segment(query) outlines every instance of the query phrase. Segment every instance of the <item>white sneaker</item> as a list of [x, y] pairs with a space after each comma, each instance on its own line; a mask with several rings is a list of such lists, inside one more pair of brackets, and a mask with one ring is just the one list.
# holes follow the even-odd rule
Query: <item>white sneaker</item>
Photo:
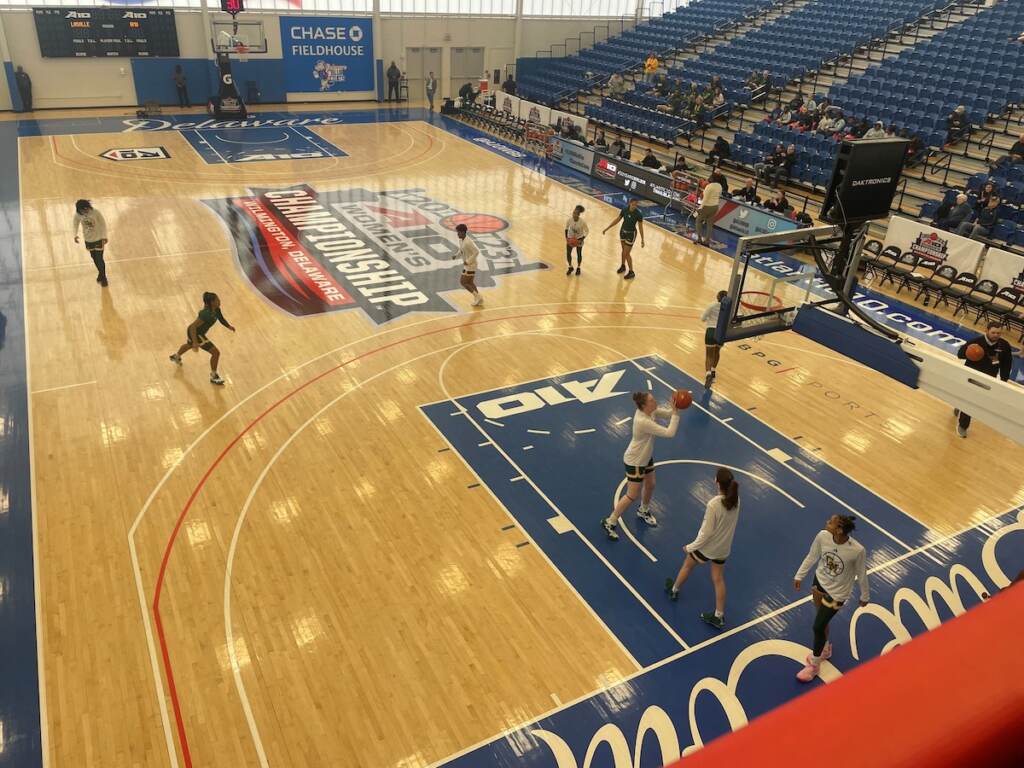
[[649, 526], [654, 527], [658, 525], [657, 521], [649, 509], [642, 510], [638, 509], [637, 513], [637, 517]]
[[967, 438], [967, 430], [962, 427], [957, 423], [956, 430], [959, 437], [963, 438]]
[[210, 382], [215, 385], [224, 385], [225, 381], [219, 374], [214, 372], [210, 376]]
[[182, 360], [180, 356], [176, 353], [169, 356], [170, 361], [174, 363], [179, 366], [182, 366]]
[[474, 299], [471, 305], [474, 306], [479, 306], [483, 304], [483, 299], [481, 298], [483, 297], [478, 294]]
[[610, 524], [607, 518], [602, 518], [601, 524], [609, 539], [616, 540], [619, 538], [619, 534], [617, 533], [616, 526]]

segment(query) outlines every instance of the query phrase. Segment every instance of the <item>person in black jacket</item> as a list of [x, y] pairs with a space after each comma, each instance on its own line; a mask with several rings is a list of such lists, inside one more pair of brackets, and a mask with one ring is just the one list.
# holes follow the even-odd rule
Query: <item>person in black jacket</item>
[[728, 195], [729, 192], [727, 179], [721, 171], [715, 166], [711, 171], [708, 179], [709, 183], [718, 183], [721, 187], [722, 194]]
[[932, 222], [932, 226], [949, 231], [955, 230], [972, 216], [973, 210], [966, 194], [960, 193], [951, 201], [943, 203], [936, 212]]
[[33, 99], [32, 96], [32, 83], [29, 75], [25, 72], [21, 66], [16, 66], [15, 78], [17, 89], [21, 98], [23, 111], [31, 111]]
[[1008, 154], [1001, 157], [990, 167], [994, 170], [1004, 165], [1015, 165], [1024, 163], [1024, 133], [1021, 133], [1017, 141], [1010, 147]]
[[744, 187], [738, 191], [734, 196], [746, 203], [757, 205], [760, 205], [761, 202], [756, 193], [756, 189], [754, 181], [752, 179], [748, 179]]
[[[964, 360], [967, 367], [993, 377], [998, 375], [1001, 380], [1009, 381], [1012, 365], [1012, 350], [1008, 343], [1001, 338], [1003, 328], [1001, 322], [989, 321], [985, 334], [969, 340], [960, 347], [957, 353], [958, 358]], [[954, 414], [958, 419], [956, 431], [961, 438], [966, 438], [971, 421], [971, 415], [954, 408]], [[967, 358], [967, 349], [974, 344], [980, 346], [984, 353], [980, 360], [974, 361]]]
[[721, 136], [716, 138], [715, 143], [712, 149], [709, 153], [707, 160], [708, 164], [717, 165], [723, 160], [729, 159], [731, 155], [731, 149], [728, 141]]
[[950, 145], [969, 135], [970, 131], [965, 107], [961, 104], [951, 113], [947, 119], [948, 134], [946, 144]]
[[[401, 72], [394, 61], [392, 61], [386, 73], [388, 85], [388, 94], [387, 101], [399, 101], [399, 85], [401, 77]], [[392, 100], [392, 93], [394, 97]]]
[[992, 195], [988, 200], [988, 204], [983, 208], [979, 209], [975, 221], [966, 220], [958, 226], [956, 233], [973, 239], [987, 237], [998, 222], [998, 208], [1001, 202], [997, 195]]

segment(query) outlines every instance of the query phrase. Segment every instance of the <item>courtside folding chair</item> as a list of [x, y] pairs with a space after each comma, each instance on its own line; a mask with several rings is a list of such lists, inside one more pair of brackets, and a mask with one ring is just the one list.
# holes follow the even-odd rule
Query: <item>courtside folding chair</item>
[[986, 310], [985, 308], [993, 301], [999, 290], [999, 286], [995, 281], [988, 279], [983, 279], [978, 282], [970, 293], [963, 297], [962, 307], [965, 312], [972, 308], [976, 313], [975, 318], [975, 322], [979, 322]]
[[932, 300], [938, 301], [943, 298], [943, 290], [949, 287], [957, 276], [957, 272], [956, 268], [950, 265], [942, 265], [929, 277], [921, 283], [918, 292], [915, 296], [915, 301], [923, 295], [925, 296], [924, 306], [928, 306]]
[[955, 302], [954, 317], [965, 307], [965, 297], [973, 291], [978, 281], [977, 275], [969, 272], [960, 272], [949, 286], [941, 290], [941, 301], [948, 306], [950, 301]]

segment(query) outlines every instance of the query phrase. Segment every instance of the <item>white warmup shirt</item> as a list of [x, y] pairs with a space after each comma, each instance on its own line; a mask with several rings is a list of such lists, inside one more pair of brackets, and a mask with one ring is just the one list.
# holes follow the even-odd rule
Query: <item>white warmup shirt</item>
[[464, 271], [469, 272], [475, 272], [477, 269], [477, 262], [479, 250], [468, 235], [464, 238], [459, 240], [458, 255], [464, 262]]
[[586, 237], [589, 233], [589, 228], [585, 221], [581, 218], [574, 221], [571, 217], [566, 221], [565, 230], [568, 238], [574, 238], [578, 240]]
[[108, 239], [106, 222], [101, 213], [97, 209], [92, 209], [86, 215], [75, 214], [73, 219], [74, 233], [76, 237], [81, 227], [85, 242], [89, 243], [98, 241]]
[[[673, 437], [676, 433], [679, 420], [678, 412], [671, 408], [659, 408], [651, 416], [638, 409], [634, 417], [631, 441], [624, 454], [624, 464], [628, 466], [645, 466], [651, 459], [653, 452], [654, 437]], [[662, 426], [655, 421], [654, 416], [670, 417], [668, 426]]]
[[722, 192], [722, 187], [718, 182], [713, 182], [706, 185], [703, 191], [702, 202], [702, 207], [707, 208], [716, 207], [719, 205]]
[[739, 501], [733, 509], [726, 509], [723, 495], [717, 495], [710, 500], [706, 506], [702, 523], [695, 540], [684, 547], [687, 553], [698, 551], [708, 559], [723, 560], [729, 556], [738, 520]]
[[836, 544], [831, 533], [823, 529], [816, 536], [805, 559], [800, 566], [795, 576], [795, 580], [803, 580], [817, 561], [815, 575], [820, 585], [834, 600], [844, 602], [852, 595], [855, 578], [860, 583], [860, 599], [866, 603], [869, 599], [869, 588], [866, 570], [866, 549], [851, 537], [844, 544]]
[[721, 302], [715, 301], [703, 310], [700, 319], [706, 327], [713, 328], [717, 328], [721, 307]]

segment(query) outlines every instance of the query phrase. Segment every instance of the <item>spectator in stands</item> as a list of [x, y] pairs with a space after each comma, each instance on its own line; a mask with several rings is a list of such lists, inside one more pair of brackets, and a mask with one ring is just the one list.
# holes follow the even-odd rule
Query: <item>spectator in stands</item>
[[[388, 88], [388, 94], [387, 101], [399, 101], [399, 85], [401, 77], [401, 70], [397, 67], [396, 63], [392, 61], [386, 73]], [[392, 93], [394, 97], [392, 100]]]
[[713, 92], [712, 105], [716, 108], [725, 105], [725, 97], [724, 93], [720, 87]]
[[720, 185], [722, 194], [729, 194], [728, 182], [725, 176], [717, 167], [713, 167], [708, 180]]
[[625, 91], [625, 82], [621, 74], [615, 71], [610, 77], [607, 84], [609, 89], [610, 95], [614, 98], [621, 98]]
[[987, 180], [983, 186], [975, 203], [975, 209], [979, 212], [987, 206], [992, 197], [997, 196], [996, 185], [992, 180]]
[[817, 103], [814, 94], [809, 94], [804, 106], [810, 113], [815, 113], [817, 109]]
[[502, 85], [502, 91], [510, 95], [516, 95], [516, 83], [511, 73], [509, 73], [506, 79]]
[[687, 162], [683, 155], [679, 154], [676, 158], [673, 166], [670, 172], [672, 174], [692, 171], [692, 167]]
[[870, 128], [870, 127], [865, 119], [862, 118], [858, 120], [851, 120], [850, 124], [847, 127], [847, 131], [846, 138], [853, 140], [863, 138]]
[[958, 226], [956, 233], [974, 239], [979, 239], [987, 237], [998, 222], [998, 208], [1001, 201], [997, 196], [993, 195], [988, 199], [987, 206], [979, 210], [975, 222], [965, 221]]
[[704, 115], [706, 107], [703, 99], [701, 96], [697, 96], [693, 105], [692, 112], [690, 117], [698, 122], [698, 123], [703, 124], [705, 115]]
[[777, 189], [772, 194], [771, 198], [764, 203], [764, 207], [771, 211], [785, 215], [791, 210], [791, 206], [785, 194], [781, 189]]
[[748, 179], [744, 187], [738, 191], [735, 197], [749, 204], [760, 205], [760, 199], [756, 193], [756, 187], [755, 183], [752, 179]]
[[745, 82], [745, 87], [752, 91], [756, 90], [762, 86], [764, 81], [761, 79], [761, 71], [753, 70]]
[[641, 162], [642, 166], [656, 170], [662, 170], [662, 164], [654, 154], [652, 149], [648, 148]]
[[887, 135], [882, 121], [876, 121], [873, 126], [866, 131], [863, 136], [864, 139], [870, 139], [883, 138]]
[[950, 204], [941, 204], [932, 221], [932, 226], [949, 231], [954, 231], [973, 214], [973, 209], [966, 194], [960, 192]]
[[1011, 147], [1007, 155], [1000, 157], [992, 167], [992, 170], [1004, 165], [1015, 165], [1024, 163], [1024, 133], [1022, 133]]
[[754, 164], [754, 171], [758, 178], [765, 180], [768, 169], [782, 163], [785, 156], [785, 149], [782, 144], [778, 144], [769, 155], [765, 156], [762, 162]]
[[709, 153], [707, 161], [709, 164], [718, 165], [722, 160], [729, 159], [731, 155], [731, 149], [728, 141], [722, 136], [718, 136], [712, 149]]
[[649, 83], [652, 82], [655, 74], [659, 70], [660, 63], [655, 53], [651, 52], [648, 56], [644, 64], [644, 81]]
[[802, 93], [798, 91], [798, 93], [790, 100], [788, 105], [792, 112], [798, 112], [804, 105], [804, 99]]
[[654, 76], [654, 91], [659, 97], [666, 98], [671, 92], [671, 84], [665, 76], [660, 74]]
[[831, 106], [828, 97], [824, 97], [817, 102], [817, 108], [816, 110], [819, 120], [826, 115], [829, 111]]
[[813, 112], [806, 106], [802, 106], [791, 125], [803, 132], [812, 131], [815, 126], [815, 117]]
[[666, 105], [660, 105], [656, 108], [661, 111], [668, 112], [676, 116], [682, 116], [684, 113], [685, 103], [685, 99], [681, 90], [677, 89], [670, 96]]
[[608, 146], [604, 130], [599, 130], [596, 136], [594, 141], [594, 145], [598, 150], [603, 151], [608, 151]]
[[818, 124], [817, 131], [822, 134], [829, 135], [834, 135], [842, 130], [845, 126], [845, 121], [842, 117], [842, 113], [838, 110], [830, 109], [826, 113], [821, 119]]
[[616, 137], [610, 148], [613, 156], [628, 159], [629, 155], [627, 148], [621, 137]]
[[920, 137], [916, 134], [911, 136], [908, 129], [904, 128], [899, 131], [899, 137], [908, 139], [907, 152], [907, 156], [905, 162], [905, 168], [910, 168], [917, 164], [924, 153], [923, 143]]
[[950, 145], [969, 135], [970, 131], [965, 107], [961, 104], [953, 111], [947, 119], [947, 125], [948, 131], [946, 144]]
[[782, 181], [783, 177], [788, 178], [796, 161], [796, 150], [795, 145], [790, 144], [783, 154], [773, 154], [772, 162], [765, 168], [763, 174], [764, 180], [772, 186], [776, 186]]
[[776, 125], [787, 126], [794, 121], [794, 117], [792, 111], [787, 104], [781, 107], [781, 108], [775, 120]]

